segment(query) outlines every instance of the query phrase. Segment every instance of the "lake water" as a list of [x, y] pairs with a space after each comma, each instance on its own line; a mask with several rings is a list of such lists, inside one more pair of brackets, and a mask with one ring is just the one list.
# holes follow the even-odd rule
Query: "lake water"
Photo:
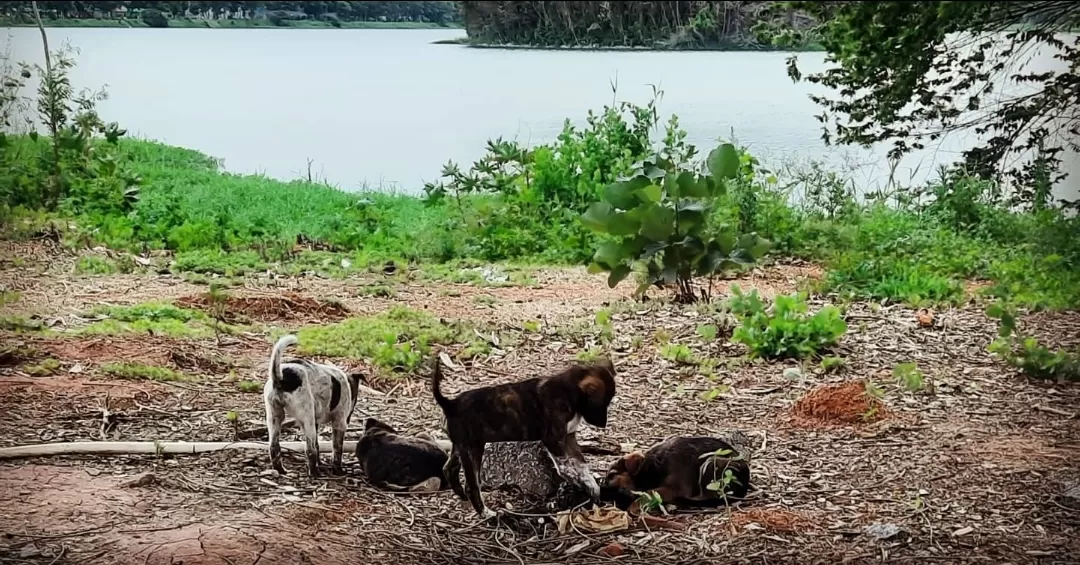
[[[569, 52], [475, 49], [431, 42], [462, 36], [461, 30], [304, 30], [92, 29], [48, 29], [52, 46], [66, 41], [80, 50], [73, 79], [78, 87], [107, 87], [109, 98], [98, 107], [105, 120], [119, 122], [130, 134], [196, 149], [224, 159], [227, 170], [291, 179], [304, 175], [311, 158], [313, 173], [349, 191], [370, 185], [418, 193], [424, 181], [434, 180], [448, 159], [468, 164], [482, 155], [486, 140], [500, 136], [531, 144], [553, 140], [567, 117], [580, 124], [588, 111], [612, 102], [611, 82], [618, 81], [617, 99], [645, 103], [654, 84], [663, 90], [662, 114], [677, 113], [692, 142], [707, 151], [719, 138], [733, 135], [771, 165], [819, 159], [850, 172], [858, 184], [869, 189], [888, 178], [889, 168], [884, 151], [825, 147], [815, 115], [819, 110], [807, 96], [812, 86], [792, 83], [785, 73], [785, 53], [707, 52]], [[968, 144], [957, 136], [903, 160], [896, 178], [921, 180], [935, 173], [937, 165], [953, 161]], [[40, 37], [36, 28], [1, 29], [13, 59], [42, 61]], [[1057, 192], [1076, 195], [1080, 172], [1075, 154], [1068, 163], [1072, 177]], [[823, 54], [800, 54], [804, 73], [823, 67]]]

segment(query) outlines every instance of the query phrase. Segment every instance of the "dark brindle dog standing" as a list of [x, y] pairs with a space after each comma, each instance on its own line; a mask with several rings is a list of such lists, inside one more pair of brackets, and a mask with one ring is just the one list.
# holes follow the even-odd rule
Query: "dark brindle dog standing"
[[[487, 519], [495, 515], [483, 502], [479, 481], [485, 445], [490, 442], [540, 441], [550, 454], [558, 472], [563, 478], [585, 490], [595, 502], [599, 500], [600, 488], [587, 466], [575, 435], [582, 420], [601, 429], [606, 426], [608, 407], [615, 394], [615, 369], [609, 359], [590, 365], [579, 365], [553, 376], [534, 378], [519, 382], [469, 390], [450, 400], [439, 391], [442, 377], [441, 364], [436, 355], [432, 384], [433, 396], [446, 417], [446, 429], [453, 446], [444, 470], [445, 477], [458, 497], [469, 500], [477, 513]], [[462, 487], [458, 473], [464, 467], [467, 493]]]

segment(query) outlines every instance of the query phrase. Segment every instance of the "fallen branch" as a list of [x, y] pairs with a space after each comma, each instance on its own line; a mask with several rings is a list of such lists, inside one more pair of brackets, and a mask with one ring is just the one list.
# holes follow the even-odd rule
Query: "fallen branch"
[[[42, 444], [0, 448], [0, 459], [9, 459], [63, 455], [133, 455], [142, 454], [175, 455], [194, 454], [228, 450], [248, 449], [253, 450], [268, 450], [268, 444], [256, 442], [94, 442], [70, 442]], [[304, 452], [304, 442], [281, 442], [282, 449], [300, 453]], [[332, 452], [332, 442], [322, 440], [319, 444], [319, 452], [326, 453]], [[343, 448], [345, 452], [355, 451], [356, 441], [346, 441]]]

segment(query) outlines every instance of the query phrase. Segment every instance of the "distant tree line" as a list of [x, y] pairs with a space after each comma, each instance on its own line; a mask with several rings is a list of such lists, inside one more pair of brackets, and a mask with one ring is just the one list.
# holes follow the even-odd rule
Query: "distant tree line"
[[[778, 20], [797, 30], [810, 30], [815, 22], [802, 12], [782, 7], [779, 2], [743, 1], [462, 1], [461, 6], [465, 28], [471, 40], [487, 43], [545, 46], [612, 46], [643, 47], [772, 46], [773, 42], [761, 40], [755, 29], [764, 24], [774, 27]], [[813, 38], [787, 33], [785, 40], [806, 44]]]
[[[299, 1], [285, 2], [263, 1], [137, 1], [38, 1], [39, 8], [46, 17], [85, 19], [97, 17], [104, 18], [122, 17], [145, 10], [156, 10], [175, 16], [211, 14], [215, 17], [222, 17], [226, 14], [246, 14], [258, 11], [268, 13], [285, 13], [323, 19], [329, 17], [345, 21], [390, 21], [394, 22], [419, 21], [438, 23], [450, 23], [458, 20], [458, 9], [454, 1]], [[28, 14], [30, 8], [30, 1], [0, 2], [0, 15]]]

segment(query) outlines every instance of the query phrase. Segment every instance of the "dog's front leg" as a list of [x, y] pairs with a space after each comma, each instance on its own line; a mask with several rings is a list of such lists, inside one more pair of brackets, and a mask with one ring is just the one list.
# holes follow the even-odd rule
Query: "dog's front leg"
[[284, 409], [280, 404], [267, 400], [265, 403], [267, 426], [269, 434], [269, 449], [272, 468], [280, 474], [285, 476], [286, 472], [283, 466], [281, 459], [281, 452], [280, 437], [282, 424], [284, 420]]
[[594, 503], [598, 503], [600, 499], [600, 487], [585, 463], [584, 456], [576, 440], [575, 434], [568, 434], [560, 438], [553, 438], [543, 442], [560, 476], [586, 491]]

